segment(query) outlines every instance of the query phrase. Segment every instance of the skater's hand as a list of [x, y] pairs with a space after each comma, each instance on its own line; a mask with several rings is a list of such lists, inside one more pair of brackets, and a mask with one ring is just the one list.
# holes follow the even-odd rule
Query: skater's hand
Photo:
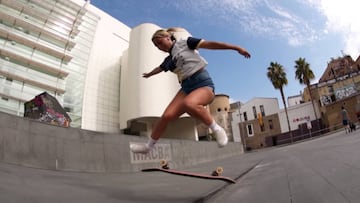
[[155, 68], [151, 71], [147, 73], [143, 73], [143, 77], [145, 78], [149, 78], [149, 77], [157, 74], [163, 71], [160, 67], [157, 67]]
[[237, 51], [246, 58], [250, 58], [251, 56], [249, 52], [245, 49], [243, 48], [241, 48]]
[[149, 73], [143, 73], [143, 77], [146, 78], [148, 78], [152, 75]]

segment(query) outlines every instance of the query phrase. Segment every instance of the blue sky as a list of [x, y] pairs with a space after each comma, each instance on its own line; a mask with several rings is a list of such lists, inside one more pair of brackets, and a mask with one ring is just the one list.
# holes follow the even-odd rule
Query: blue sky
[[266, 75], [267, 68], [271, 62], [279, 62], [285, 69], [289, 83], [284, 87], [285, 97], [297, 95], [304, 88], [295, 78], [295, 60], [301, 57], [306, 59], [314, 73], [316, 78], [312, 83], [317, 83], [331, 58], [340, 57], [344, 53], [352, 56], [355, 61], [360, 53], [360, 11], [360, 1], [356, 0], [223, 0], [171, 0], [91, 0], [91, 4], [99, 8], [130, 27], [135, 27], [143, 23], [154, 23], [164, 28], [171, 27], [182, 27], [188, 30], [193, 36], [207, 40], [222, 41], [239, 45], [247, 49], [252, 55], [251, 59], [246, 59], [233, 51], [215, 50], [199, 50], [209, 63], [208, 69], [216, 85], [216, 93], [229, 95], [232, 101], [246, 102], [255, 97], [277, 97], [281, 106], [282, 102], [279, 90], [275, 90]]

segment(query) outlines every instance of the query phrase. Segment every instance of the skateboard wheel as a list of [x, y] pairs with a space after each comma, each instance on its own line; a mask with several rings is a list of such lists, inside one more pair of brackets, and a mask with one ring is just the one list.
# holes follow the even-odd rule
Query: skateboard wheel
[[160, 164], [161, 168], [165, 169], [169, 169], [168, 163], [165, 159], [161, 159], [163, 160], [160, 160]]
[[220, 176], [223, 172], [223, 168], [221, 167], [217, 167], [215, 171], [213, 171], [212, 175], [215, 176]]

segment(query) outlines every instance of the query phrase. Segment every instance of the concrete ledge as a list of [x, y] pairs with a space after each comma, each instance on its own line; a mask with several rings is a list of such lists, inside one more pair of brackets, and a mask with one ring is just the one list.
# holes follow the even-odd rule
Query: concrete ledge
[[219, 159], [236, 155], [243, 154], [242, 147], [239, 143], [230, 143], [224, 148], [218, 148], [216, 142], [201, 142], [171, 139], [161, 139], [156, 149], [151, 153], [147, 155], [140, 155], [131, 153], [129, 149], [130, 142], [146, 142], [147, 138], [117, 134], [113, 134], [97, 132], [72, 128], [66, 128], [54, 126], [0, 112], [0, 161], [24, 166], [54, 170], [76, 171], [89, 172], [131, 172], [138, 171], [145, 167], [158, 166], [159, 159], [165, 158], [170, 160], [171, 167], [178, 168], [186, 167]]

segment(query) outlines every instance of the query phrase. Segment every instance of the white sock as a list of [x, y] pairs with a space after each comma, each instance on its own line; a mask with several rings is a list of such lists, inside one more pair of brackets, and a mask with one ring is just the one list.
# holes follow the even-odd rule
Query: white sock
[[150, 137], [147, 144], [146, 144], [148, 148], [152, 149], [152, 147], [153, 149], [156, 143], [158, 141]]
[[222, 127], [218, 125], [215, 121], [214, 119], [213, 121], [209, 126], [209, 127], [213, 132], [216, 131], [223, 129], [222, 128]]

